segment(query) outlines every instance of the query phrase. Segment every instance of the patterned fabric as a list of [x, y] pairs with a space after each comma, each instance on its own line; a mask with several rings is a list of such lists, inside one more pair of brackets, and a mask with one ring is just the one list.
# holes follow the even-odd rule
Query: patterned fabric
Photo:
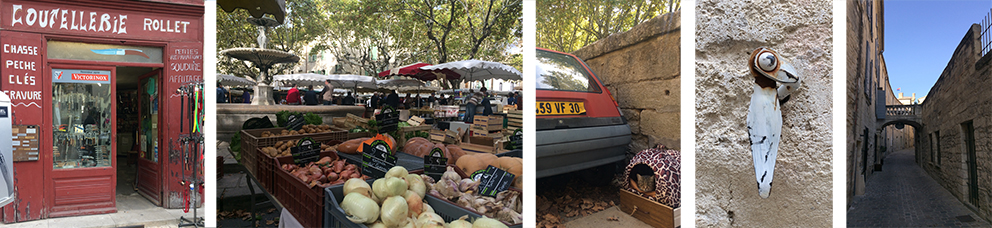
[[640, 164], [644, 164], [650, 167], [654, 170], [655, 184], [656, 184], [655, 195], [650, 197], [637, 191], [631, 186], [629, 181], [623, 181], [623, 188], [631, 192], [673, 208], [680, 208], [680, 152], [675, 150], [671, 150], [662, 145], [658, 145], [657, 147], [644, 150], [637, 153], [627, 166], [624, 174], [625, 180], [630, 179], [631, 171], [634, 166]]

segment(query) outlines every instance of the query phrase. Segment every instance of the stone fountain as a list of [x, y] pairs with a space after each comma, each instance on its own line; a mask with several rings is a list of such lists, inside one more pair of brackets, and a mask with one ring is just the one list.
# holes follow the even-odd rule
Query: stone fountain
[[276, 20], [264, 17], [252, 17], [247, 20], [259, 29], [259, 35], [257, 39], [258, 44], [258, 48], [234, 48], [221, 51], [220, 54], [228, 56], [237, 59], [251, 62], [253, 66], [259, 68], [260, 72], [256, 79], [258, 83], [255, 87], [255, 95], [251, 103], [253, 105], [272, 105], [276, 104], [272, 96], [272, 89], [269, 71], [274, 64], [299, 62], [300, 58], [294, 54], [283, 51], [271, 49], [266, 49], [267, 40], [266, 33], [268, 28], [280, 25]]

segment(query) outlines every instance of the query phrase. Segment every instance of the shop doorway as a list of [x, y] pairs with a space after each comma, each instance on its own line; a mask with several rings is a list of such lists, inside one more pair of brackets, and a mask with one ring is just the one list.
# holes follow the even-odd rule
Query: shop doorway
[[117, 173], [118, 177], [117, 186], [117, 196], [141, 195], [154, 205], [161, 206], [162, 193], [161, 168], [161, 152], [159, 107], [161, 90], [160, 85], [161, 70], [147, 67], [116, 67], [118, 78], [116, 82], [117, 92], [117, 148], [118, 160], [127, 162], [119, 162]]

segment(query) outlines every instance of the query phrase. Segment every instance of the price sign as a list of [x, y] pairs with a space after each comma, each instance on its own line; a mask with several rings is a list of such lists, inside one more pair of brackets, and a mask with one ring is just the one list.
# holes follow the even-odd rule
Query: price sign
[[287, 116], [288, 120], [286, 124], [286, 129], [291, 130], [300, 130], [305, 123], [305, 121], [304, 114], [296, 114], [298, 115], [293, 115]]
[[316, 141], [309, 137], [304, 138], [299, 140], [296, 146], [291, 148], [291, 153], [294, 159], [294, 163], [300, 166], [304, 166], [309, 163], [318, 161], [319, 157], [320, 149], [320, 143]]
[[362, 144], [362, 174], [374, 178], [380, 178], [384, 177], [387, 171], [396, 165], [398, 159], [393, 155], [392, 155], [390, 146], [384, 140], [377, 140], [369, 144]]
[[482, 173], [480, 177], [479, 194], [486, 196], [494, 197], [500, 192], [504, 191], [509, 188], [510, 184], [514, 181], [515, 175], [493, 166], [488, 166]]
[[424, 173], [429, 176], [439, 181], [441, 177], [446, 170], [448, 158], [445, 158], [442, 149], [435, 146], [430, 153], [424, 157]]

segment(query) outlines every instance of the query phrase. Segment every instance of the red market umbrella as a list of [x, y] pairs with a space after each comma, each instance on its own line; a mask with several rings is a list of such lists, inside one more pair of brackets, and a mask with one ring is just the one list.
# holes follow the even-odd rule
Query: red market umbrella
[[432, 65], [425, 63], [419, 62], [412, 64], [398, 67], [394, 68], [384, 71], [378, 73], [378, 76], [381, 78], [391, 75], [398, 75], [411, 76], [421, 72], [420, 67]]
[[378, 78], [384, 78], [391, 75], [397, 75], [406, 76], [423, 81], [431, 81], [439, 78], [456, 79], [460, 78], [459, 74], [453, 71], [447, 69], [439, 70], [422, 70], [421, 67], [432, 66], [430, 64], [419, 62], [412, 64], [398, 67], [378, 73]]

